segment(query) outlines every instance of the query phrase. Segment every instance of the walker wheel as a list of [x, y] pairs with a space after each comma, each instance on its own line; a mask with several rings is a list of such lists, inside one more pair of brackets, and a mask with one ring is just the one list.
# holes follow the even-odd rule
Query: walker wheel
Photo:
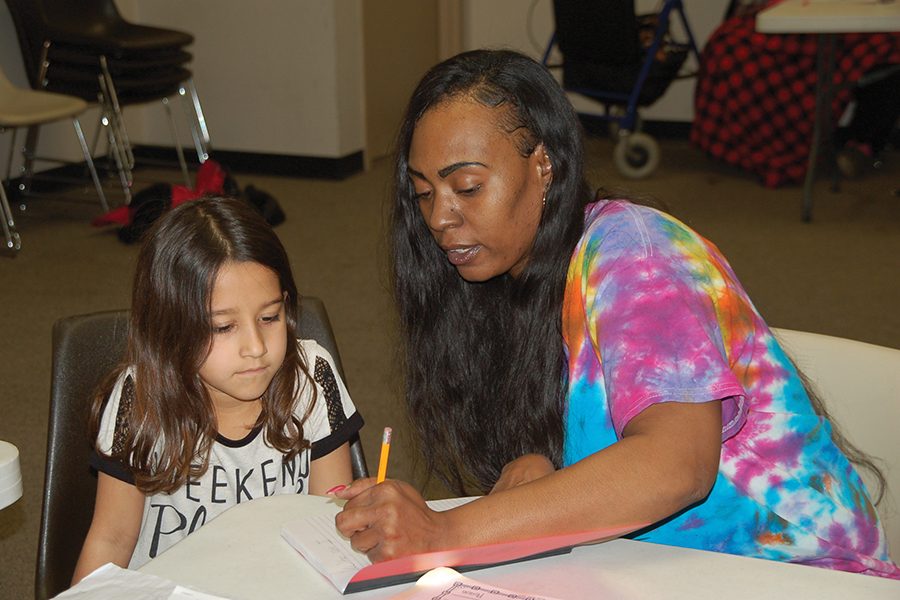
[[634, 179], [640, 179], [648, 176], [658, 167], [660, 156], [660, 151], [657, 141], [647, 134], [638, 132], [623, 136], [616, 145], [614, 151], [614, 162], [617, 168], [624, 176]]

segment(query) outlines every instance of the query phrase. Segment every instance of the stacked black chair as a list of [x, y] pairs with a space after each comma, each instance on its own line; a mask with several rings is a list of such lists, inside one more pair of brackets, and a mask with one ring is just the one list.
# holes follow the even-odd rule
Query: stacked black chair
[[[129, 105], [161, 100], [165, 105], [186, 183], [190, 184], [185, 161], [177, 137], [168, 98], [177, 94], [193, 102], [191, 129], [199, 158], [202, 162], [208, 155], [208, 135], [188, 65], [192, 57], [186, 49], [193, 41], [193, 36], [185, 32], [131, 23], [122, 17], [112, 0], [6, 0], [15, 26], [30, 83], [33, 88], [73, 95], [88, 101], [101, 103], [111, 152], [121, 173], [130, 181], [134, 158], [121, 116], [121, 109]], [[36, 132], [29, 136], [29, 142], [36, 143]]]

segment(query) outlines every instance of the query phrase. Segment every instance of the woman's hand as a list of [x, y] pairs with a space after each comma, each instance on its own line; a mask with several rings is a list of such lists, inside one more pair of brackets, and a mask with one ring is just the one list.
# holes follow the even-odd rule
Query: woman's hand
[[421, 495], [411, 485], [395, 480], [388, 480], [376, 485], [374, 477], [355, 481], [348, 487], [335, 493], [336, 497], [348, 500], [343, 509], [336, 517], [336, 526], [343, 535], [350, 538], [353, 549], [366, 553], [370, 560], [377, 562], [408, 555], [436, 550], [445, 533], [444, 520], [441, 513], [429, 509]]
[[542, 455], [536, 454], [526, 454], [506, 464], [503, 469], [500, 476], [489, 493], [493, 493], [513, 488], [540, 478], [555, 471], [555, 468], [549, 459]]

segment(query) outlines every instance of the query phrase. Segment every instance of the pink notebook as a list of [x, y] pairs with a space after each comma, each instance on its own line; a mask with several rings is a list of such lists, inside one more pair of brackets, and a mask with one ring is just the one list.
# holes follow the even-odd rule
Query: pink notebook
[[[458, 571], [468, 571], [571, 552], [574, 546], [605, 541], [616, 538], [640, 528], [643, 524], [540, 537], [532, 539], [418, 554], [373, 564], [364, 555], [352, 549], [348, 540], [339, 534], [334, 526], [334, 516], [340, 509], [336, 504], [334, 514], [317, 515], [289, 523], [282, 528], [282, 536], [341, 592], [345, 594], [413, 581], [426, 572], [437, 567], [450, 567]], [[439, 504], [448, 501], [428, 502], [436, 510], [453, 507]], [[473, 499], [467, 498], [449, 502], [457, 505]]]

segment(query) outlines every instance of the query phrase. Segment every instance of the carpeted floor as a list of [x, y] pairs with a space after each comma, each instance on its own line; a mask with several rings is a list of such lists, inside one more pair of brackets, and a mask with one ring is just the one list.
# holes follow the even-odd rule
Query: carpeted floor
[[[593, 183], [655, 198], [723, 249], [763, 315], [775, 326], [819, 332], [900, 348], [900, 195], [900, 154], [890, 154], [885, 169], [860, 181], [844, 182], [841, 192], [832, 193], [824, 179], [817, 184], [814, 223], [800, 221], [801, 188], [765, 189], [749, 176], [714, 163], [683, 141], [663, 141], [662, 167], [649, 180], [624, 181], [611, 167], [612, 145], [607, 139], [589, 140], [590, 174]], [[0, 513], [0, 599], [31, 598], [41, 501], [49, 391], [51, 326], [58, 317], [126, 306], [136, 248], [120, 243], [113, 232], [92, 228], [88, 223], [98, 210], [93, 203], [35, 199], [25, 215], [16, 214], [24, 248], [16, 258], [0, 255], [0, 439], [12, 442], [20, 449], [25, 491], [25, 498]], [[386, 270], [385, 215], [391, 161], [381, 160], [369, 171], [339, 182], [236, 175], [242, 186], [251, 183], [277, 197], [287, 214], [287, 221], [277, 229], [291, 256], [301, 293], [322, 297], [330, 313], [353, 397], [367, 420], [363, 438], [370, 464], [377, 456], [378, 439], [385, 424], [395, 426], [395, 448], [391, 455], [390, 477], [415, 479], [414, 457], [407, 442], [398, 402], [399, 383], [393, 359], [396, 336]], [[156, 181], [174, 174], [143, 172]], [[433, 484], [428, 493], [441, 494]]]

